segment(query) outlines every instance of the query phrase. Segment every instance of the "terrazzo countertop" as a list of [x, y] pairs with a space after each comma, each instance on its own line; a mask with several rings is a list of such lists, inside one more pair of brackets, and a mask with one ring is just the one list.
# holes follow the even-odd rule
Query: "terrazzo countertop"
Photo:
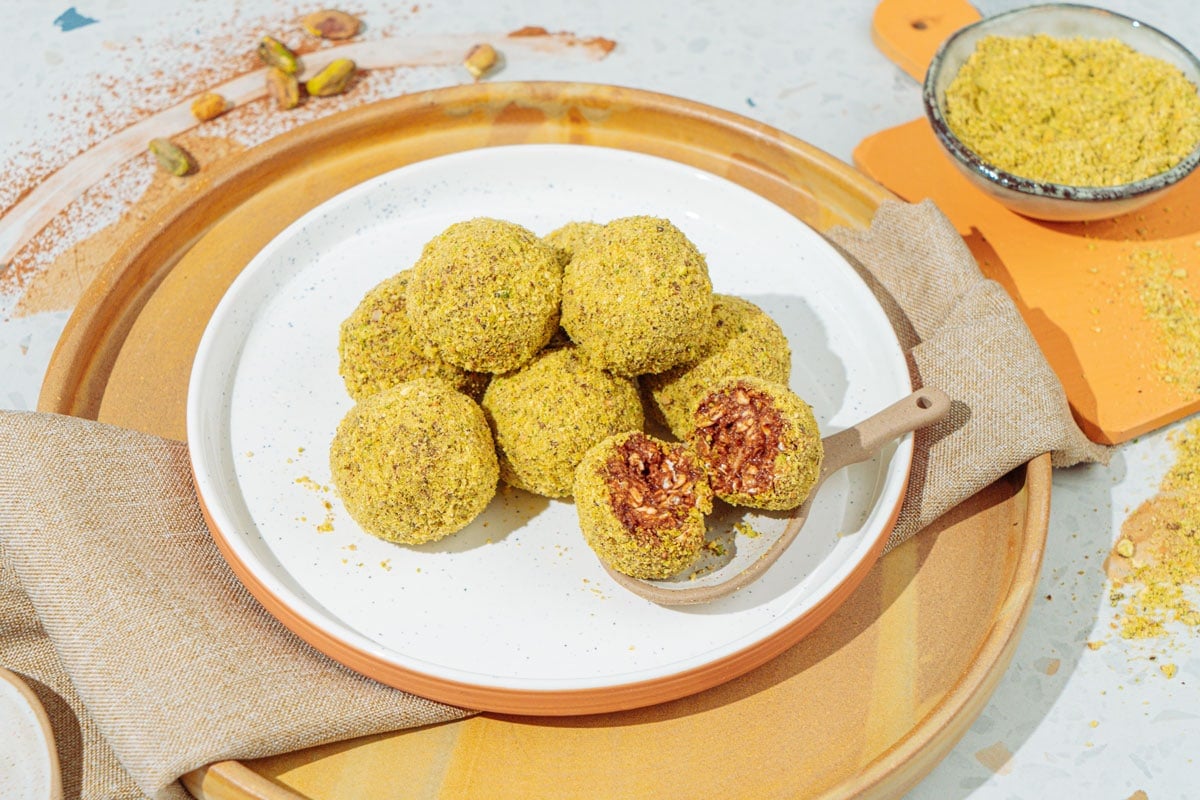
[[[272, 20], [296, 18], [311, 8], [277, 0], [244, 0], [236, 4], [174, 0], [85, 0], [69, 7], [36, 0], [5, 0], [8, 77], [0, 82], [0, 364], [0, 408], [34, 409], [47, 363], [72, 306], [99, 265], [94, 251], [70, 249], [113, 220], [140, 188], [111, 178], [108, 169], [126, 158], [121, 132], [149, 117], [168, 125], [195, 93], [215, 85], [238, 87], [237, 76], [253, 66], [243, 42], [271, 29]], [[1154, 494], [1173, 457], [1169, 436], [1182, 422], [1120, 446], [1109, 465], [1055, 470], [1048, 546], [1036, 595], [1018, 651], [990, 702], [958, 746], [907, 796], [913, 800], [993, 800], [1037, 797], [1194, 798], [1200, 718], [1200, 660], [1194, 634], [1133, 644], [1112, 635], [1114, 614], [1103, 562], [1130, 511]], [[594, 4], [545, 4], [514, 0], [475, 2], [356, 0], [351, 9], [368, 24], [368, 36], [405, 40], [408, 66], [380, 76], [350, 103], [464, 82], [460, 55], [476, 40], [525, 28], [545, 30], [511, 46], [497, 80], [548, 79], [624, 85], [666, 93], [727, 109], [784, 130], [849, 163], [853, 147], [868, 135], [921, 116], [920, 87], [871, 44], [871, 0], [831, 3], [616, 0]], [[1200, 5], [1156, 0], [1103, 4], [1162, 28], [1200, 53]], [[226, 132], [246, 146], [281, 132], [266, 128]], [[63, 214], [63, 199], [90, 191], [103, 193]], [[993, 0], [976, 4], [985, 15], [1021, 5]], [[364, 45], [363, 58], [386, 67], [387, 54]], [[1159, 669], [1167, 659], [1178, 669], [1170, 678]], [[30, 239], [49, 224], [55, 235]]]

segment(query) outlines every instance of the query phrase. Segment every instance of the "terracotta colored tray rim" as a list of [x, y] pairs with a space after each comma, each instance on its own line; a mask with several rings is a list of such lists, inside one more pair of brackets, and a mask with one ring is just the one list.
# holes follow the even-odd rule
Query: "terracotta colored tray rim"
[[[129, 323], [111, 325], [112, 311], [126, 306], [138, 313], [165, 272], [177, 261], [181, 253], [163, 249], [155, 234], [169, 225], [215, 218], [244, 199], [229, 182], [236, 169], [230, 165], [204, 181], [203, 191], [236, 190], [229, 204], [195, 208], [201, 190], [185, 193], [146, 226], [145, 236], [132, 238], [105, 267], [77, 304], [52, 357], [38, 405], [41, 411], [75, 414], [95, 418], [104, 387]], [[952, 720], [972, 719], [982, 710], [1011, 659], [1027, 614], [1040, 565], [1048, 522], [1051, 473], [1049, 454], [1034, 459], [1024, 467], [1025, 522], [1027, 534], [1022, 540], [1011, 585], [1020, 589], [1008, 596], [975, 659], [953, 687], [907, 735], [853, 779], [824, 792], [823, 797], [893, 796], [916, 784], [953, 746], [966, 728], [949, 726]], [[489, 84], [490, 95], [507, 94], [514, 102], [534, 94], [544, 97], [554, 93], [585, 98], [594, 92], [620, 92], [625, 98], [658, 105], [664, 112], [700, 116], [753, 137], [770, 137], [777, 146], [793, 150], [805, 160], [819, 163], [837, 178], [854, 185], [875, 205], [895, 196], [846, 165], [788, 135], [730, 113], [677, 98], [637, 90], [579, 84], [542, 82], [525, 84]], [[241, 762], [220, 762], [185, 776], [184, 782], [193, 793], [225, 797], [293, 798], [297, 795], [247, 769]], [[279, 140], [273, 140], [250, 153], [262, 161], [282, 153]], [[384, 113], [384, 107], [403, 98], [350, 112]], [[451, 93], [462, 99], [473, 87], [459, 87]]]

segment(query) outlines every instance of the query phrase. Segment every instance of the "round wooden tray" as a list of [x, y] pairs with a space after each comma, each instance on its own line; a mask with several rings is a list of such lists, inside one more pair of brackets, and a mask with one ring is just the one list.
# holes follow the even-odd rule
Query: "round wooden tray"
[[[772, 661], [736, 680], [688, 698], [634, 711], [583, 717], [534, 718], [487, 714], [454, 723], [339, 743], [252, 762], [220, 762], [184, 777], [194, 795], [210, 798], [337, 798], [405, 796], [466, 797], [722, 796], [895, 797], [906, 791], [944, 756], [983, 707], [1012, 656], [1037, 578], [1047, 528], [1050, 488], [1049, 456], [1042, 456], [995, 483], [877, 563], [856, 592], [819, 629]], [[889, 193], [842, 162], [768, 126], [692, 102], [631, 89], [562, 83], [496, 83], [436, 90], [369, 105], [298, 129], [230, 160], [206, 167], [114, 257], [80, 300], [52, 358], [39, 403], [40, 410], [79, 415], [178, 439], [184, 436], [185, 394], [192, 358], [207, 319], [229, 283], [257, 251], [289, 223], [333, 194], [382, 172], [429, 157], [490, 145], [546, 142], [617, 147], [669, 158], [724, 176], [768, 198], [820, 231], [838, 224], [863, 227]]]

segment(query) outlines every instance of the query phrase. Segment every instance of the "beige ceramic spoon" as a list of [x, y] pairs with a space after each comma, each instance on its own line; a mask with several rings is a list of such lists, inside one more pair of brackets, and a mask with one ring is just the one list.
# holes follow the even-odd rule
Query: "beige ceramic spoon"
[[823, 439], [824, 455], [819, 476], [808, 497], [794, 512], [778, 539], [749, 566], [727, 577], [720, 576], [720, 568], [706, 576], [705, 582], [697, 586], [693, 582], [649, 581], [630, 577], [605, 566], [610, 575], [621, 585], [638, 595], [661, 605], [673, 606], [705, 603], [736, 592], [759, 578], [793, 542], [807, 518], [814, 496], [826, 478], [844, 467], [868, 460], [885, 444], [900, 436], [937, 422], [948, 413], [951, 403], [950, 398], [940, 389], [925, 387], [853, 426]]

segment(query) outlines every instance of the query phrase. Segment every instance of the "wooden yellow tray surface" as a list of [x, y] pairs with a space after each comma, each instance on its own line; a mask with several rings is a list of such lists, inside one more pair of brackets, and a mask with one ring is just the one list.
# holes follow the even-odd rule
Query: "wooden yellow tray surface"
[[[944, 521], [882, 558], [856, 592], [816, 631], [777, 658], [737, 680], [688, 698], [634, 711], [583, 717], [536, 718], [485, 714], [454, 723], [339, 743], [251, 762], [220, 762], [186, 776], [185, 785], [202, 798], [579, 797], [899, 797], [943, 757], [982, 709], [1012, 656], [1034, 589], [1046, 535], [1050, 489], [1049, 457], [1042, 455], [952, 511]], [[888, 192], [845, 164], [784, 133], [732, 114], [676, 98], [623, 88], [557, 82], [460, 86], [380, 102], [308, 125], [195, 175], [173, 201], [120, 250], [81, 299], [52, 358], [39, 405], [42, 410], [89, 417], [169, 437], [183, 438], [187, 378], [202, 329], [229, 282], [263, 245], [303, 212], [358, 182], [413, 161], [472, 148], [519, 143], [566, 143], [624, 148], [675, 160], [724, 176], [770, 199], [820, 231], [839, 224], [864, 227]]]

